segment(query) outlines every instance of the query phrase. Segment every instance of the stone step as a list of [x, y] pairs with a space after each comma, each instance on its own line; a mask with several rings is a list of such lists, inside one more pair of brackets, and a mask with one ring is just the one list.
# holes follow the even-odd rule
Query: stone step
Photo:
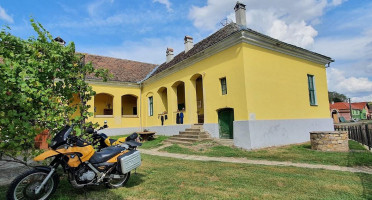
[[203, 124], [193, 124], [195, 125], [191, 125], [191, 129], [198, 129], [203, 130]]
[[178, 133], [183, 134], [206, 134], [206, 132], [202, 131], [181, 131]]
[[195, 131], [199, 132], [202, 131], [198, 128], [186, 128], [185, 131]]
[[183, 141], [191, 142], [192, 143], [200, 141], [198, 138], [192, 138], [178, 137], [171, 137], [168, 139], [172, 140]]
[[171, 137], [182, 138], [192, 138], [199, 139], [199, 135], [191, 135], [185, 134], [181, 134], [179, 135], [175, 135]]
[[166, 141], [174, 144], [192, 145], [193, 143], [194, 142], [185, 141], [177, 140], [173, 140], [170, 138]]

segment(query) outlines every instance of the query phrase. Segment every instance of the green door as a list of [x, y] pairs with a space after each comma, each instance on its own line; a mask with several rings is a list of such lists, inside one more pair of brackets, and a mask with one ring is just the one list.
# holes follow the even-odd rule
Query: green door
[[222, 109], [218, 111], [218, 116], [219, 128], [220, 138], [229, 139], [233, 139], [233, 129], [234, 113], [233, 109], [229, 108], [225, 108], [227, 109]]

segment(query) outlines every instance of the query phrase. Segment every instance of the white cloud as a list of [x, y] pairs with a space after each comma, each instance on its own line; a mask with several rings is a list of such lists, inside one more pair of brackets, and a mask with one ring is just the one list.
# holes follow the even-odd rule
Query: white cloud
[[98, 17], [102, 15], [104, 10], [104, 6], [108, 3], [114, 3], [114, 0], [98, 0], [94, 2], [87, 5], [87, 9], [88, 13], [91, 17]]
[[[259, 0], [243, 0], [242, 2], [246, 5], [247, 25], [248, 27], [263, 33], [280, 40], [305, 48], [309, 47], [314, 43], [314, 39], [318, 33], [312, 25], [316, 24], [320, 22], [320, 17], [324, 14], [324, 10], [328, 7], [342, 4], [343, 0], [334, 0], [329, 3], [325, 0], [304, 0], [300, 1], [286, 0], [263, 1]], [[235, 15], [233, 10], [236, 0], [226, 0], [222, 1], [218, 0], [208, 0], [207, 5], [202, 7], [192, 6], [189, 13], [189, 17], [193, 22], [195, 27], [205, 31], [215, 31], [220, 21], [226, 17], [235, 22]]]
[[128, 59], [143, 62], [158, 64], [165, 62], [166, 58], [166, 50], [168, 46], [174, 49], [176, 55], [183, 50], [184, 45], [183, 40], [178, 38], [169, 37], [167, 38], [147, 38], [140, 41], [134, 42], [125, 42], [121, 45], [112, 47], [100, 47], [99, 49], [95, 49], [88, 47], [77, 50], [83, 52], [89, 52], [94, 54], [101, 55], [118, 58]]
[[372, 102], [372, 94], [370, 95], [358, 97], [355, 97], [351, 98], [351, 101], [354, 102]]
[[347, 60], [356, 60], [361, 59], [367, 57], [372, 57], [371, 45], [372, 43], [372, 34], [369, 36], [349, 37], [345, 38], [345, 37], [340, 38], [328, 37], [319, 38], [313, 46], [313, 48], [316, 52], [323, 53], [336, 59]]
[[161, 4], [164, 4], [166, 7], [168, 11], [168, 12], [172, 12], [173, 11], [171, 7], [171, 2], [170, 4], [169, 0], [153, 0], [153, 2], [157, 2]]
[[360, 96], [360, 94], [371, 93], [372, 93], [372, 81], [370, 80], [366, 77], [361, 77], [347, 76], [345, 72], [334, 68], [329, 68], [327, 71], [328, 83], [330, 92], [331, 91], [337, 91], [337, 92], [346, 94], [353, 97]]
[[5, 21], [9, 23], [13, 23], [14, 21], [12, 17], [6, 13], [5, 9], [0, 6], [0, 19]]
[[337, 6], [341, 4], [346, 1], [348, 0], [332, 0], [330, 4], [330, 5], [335, 6]]

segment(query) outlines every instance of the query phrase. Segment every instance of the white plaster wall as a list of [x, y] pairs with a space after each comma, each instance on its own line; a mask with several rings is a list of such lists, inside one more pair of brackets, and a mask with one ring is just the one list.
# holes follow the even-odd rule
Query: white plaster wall
[[234, 144], [239, 147], [247, 149], [254, 149], [266, 147], [284, 145], [305, 142], [310, 140], [310, 136], [309, 132], [314, 131], [334, 131], [333, 122], [331, 118], [327, 118], [325, 119], [299, 119], [277, 120], [258, 120], [238, 121], [234, 121]]
[[208, 132], [211, 136], [213, 138], [219, 138], [219, 127], [217, 123], [207, 123], [209, 124], [204, 124], [203, 127], [204, 131]]

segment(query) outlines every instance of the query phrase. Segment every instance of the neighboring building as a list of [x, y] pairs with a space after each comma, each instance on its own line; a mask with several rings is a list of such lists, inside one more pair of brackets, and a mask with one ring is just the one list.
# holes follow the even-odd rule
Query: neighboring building
[[368, 115], [368, 106], [367, 102], [365, 102], [351, 103], [351, 116], [350, 113], [350, 104], [346, 102], [338, 102], [330, 104], [330, 110], [335, 123], [342, 122], [342, 121], [341, 117], [345, 119], [346, 121], [350, 121], [351, 119], [356, 120], [363, 120], [367, 119]]
[[168, 48], [166, 52], [166, 62], [158, 66], [145, 63], [91, 55], [86, 55], [85, 61], [92, 61], [94, 66], [107, 68], [116, 76], [105, 84], [90, 77], [88, 81], [97, 93], [95, 97], [89, 103], [94, 116], [90, 120], [102, 124], [106, 119], [110, 128], [105, 132], [111, 134], [122, 134], [145, 129], [165, 135], [174, 135], [196, 123], [203, 123], [203, 128], [216, 138], [232, 138], [236, 146], [249, 149], [309, 141], [309, 131], [326, 131], [333, 130], [332, 118], [329, 117], [326, 71], [326, 66], [333, 62], [331, 58], [291, 45], [246, 28], [245, 17], [245, 5], [237, 3], [235, 7], [237, 22], [229, 24], [203, 40], [194, 45], [192, 37], [184, 36], [185, 50], [174, 57], [172, 48]]

